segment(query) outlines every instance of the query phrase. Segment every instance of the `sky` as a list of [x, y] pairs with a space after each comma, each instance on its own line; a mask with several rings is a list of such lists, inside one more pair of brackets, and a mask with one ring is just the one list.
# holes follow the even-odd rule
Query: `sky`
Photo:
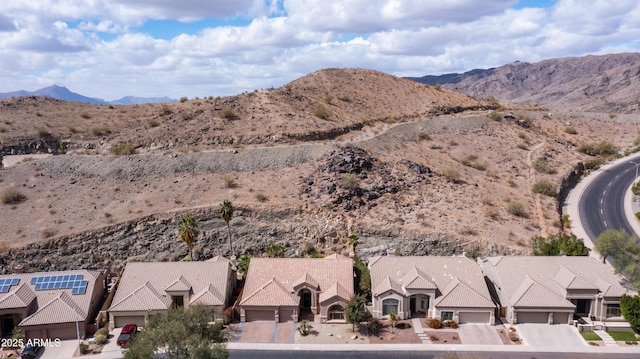
[[233, 95], [248, 91], [282, 86], [300, 77], [325, 68], [368, 68], [399, 76], [435, 75], [501, 66], [516, 61], [536, 62], [544, 59], [640, 51], [640, 2], [635, 0], [260, 0], [3, 0], [0, 6], [0, 92], [23, 90], [32, 91], [55, 84], [86, 96], [114, 100], [125, 96], [187, 98]]

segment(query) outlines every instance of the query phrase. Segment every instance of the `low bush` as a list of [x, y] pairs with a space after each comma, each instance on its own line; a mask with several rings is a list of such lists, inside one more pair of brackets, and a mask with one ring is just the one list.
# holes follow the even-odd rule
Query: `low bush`
[[96, 334], [94, 337], [94, 343], [98, 345], [103, 345], [107, 343], [108, 342], [108, 338], [106, 335], [100, 334]]
[[537, 159], [533, 162], [533, 166], [536, 171], [540, 173], [551, 174], [555, 174], [556, 170], [553, 166], [548, 160], [547, 158], [542, 157]]
[[515, 216], [523, 218], [527, 218], [528, 216], [525, 207], [522, 203], [515, 201], [510, 201], [507, 205], [507, 212]]
[[3, 204], [17, 204], [22, 202], [26, 200], [28, 198], [22, 192], [15, 188], [7, 188], [9, 189], [4, 190], [0, 196], [0, 198]]
[[608, 156], [612, 156], [616, 154], [618, 150], [615, 145], [608, 141], [602, 141], [598, 143], [585, 143], [580, 145], [577, 150], [582, 153], [592, 156], [602, 156], [606, 157]]
[[447, 327], [455, 329], [459, 327], [458, 323], [454, 320], [447, 320], [442, 324], [446, 327]]
[[96, 331], [96, 335], [100, 335], [98, 334], [104, 335], [108, 337], [109, 333], [109, 329], [106, 327], [102, 327]]
[[162, 116], [170, 115], [173, 112], [170, 106], [166, 104], [163, 104], [161, 107], [159, 114]]
[[107, 128], [105, 127], [101, 128], [97, 128], [97, 127], [91, 129], [91, 133], [95, 136], [100, 137], [105, 136], [111, 134], [111, 131]]
[[340, 179], [341, 181], [341, 185], [346, 189], [351, 190], [359, 188], [360, 184], [360, 181], [354, 173], [347, 173], [342, 175]]
[[540, 180], [533, 184], [532, 189], [533, 193], [538, 193], [547, 196], [552, 197], [556, 197], [557, 195], [557, 190], [555, 185], [549, 181], [545, 180]]
[[231, 108], [226, 107], [222, 109], [219, 114], [219, 117], [222, 118], [232, 121], [237, 119], [238, 117]]
[[317, 117], [326, 120], [330, 117], [330, 111], [324, 106], [320, 105], [314, 109], [313, 114]]
[[81, 354], [88, 354], [89, 352], [89, 345], [85, 343], [80, 343], [79, 345], [79, 349]]
[[565, 127], [564, 131], [569, 134], [574, 135], [578, 133], [576, 129], [575, 128], [571, 126], [566, 126], [568, 127]]
[[488, 114], [489, 119], [499, 122], [502, 121], [503, 117], [500, 113], [496, 111], [493, 111]]
[[434, 329], [438, 329], [442, 328], [442, 324], [441, 321], [437, 318], [429, 318], [428, 320], [427, 318], [427, 323], [428, 327]]
[[115, 155], [131, 155], [136, 153], [135, 147], [130, 143], [122, 143], [124, 144], [119, 144], [111, 148], [110, 152]]

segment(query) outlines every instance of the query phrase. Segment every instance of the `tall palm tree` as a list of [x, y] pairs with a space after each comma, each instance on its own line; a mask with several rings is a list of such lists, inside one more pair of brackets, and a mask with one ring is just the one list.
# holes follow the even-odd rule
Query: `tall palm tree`
[[189, 249], [189, 253], [191, 261], [193, 261], [193, 253], [192, 248], [195, 241], [199, 234], [197, 222], [192, 216], [186, 215], [181, 218], [178, 224], [178, 230], [179, 236], [183, 242], [187, 245]]
[[352, 234], [348, 236], [347, 243], [347, 245], [351, 247], [352, 251], [352, 252], [355, 256], [355, 249], [358, 244], [359, 237], [357, 234], [353, 233]]
[[231, 200], [224, 200], [220, 205], [219, 212], [220, 216], [225, 222], [227, 226], [228, 232], [229, 245], [231, 254], [231, 256], [235, 256], [233, 249], [231, 233], [230, 226], [230, 222], [233, 216], [234, 209]]

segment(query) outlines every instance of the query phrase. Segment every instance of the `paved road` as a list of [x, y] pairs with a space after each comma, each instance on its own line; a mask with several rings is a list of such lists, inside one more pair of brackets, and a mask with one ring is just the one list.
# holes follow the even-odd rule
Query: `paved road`
[[624, 199], [629, 187], [635, 179], [636, 165], [625, 161], [609, 167], [591, 181], [585, 189], [579, 202], [579, 216], [585, 231], [588, 237], [594, 240], [604, 231], [608, 229], [623, 229], [629, 233], [635, 233], [632, 227], [628, 222], [625, 211]]

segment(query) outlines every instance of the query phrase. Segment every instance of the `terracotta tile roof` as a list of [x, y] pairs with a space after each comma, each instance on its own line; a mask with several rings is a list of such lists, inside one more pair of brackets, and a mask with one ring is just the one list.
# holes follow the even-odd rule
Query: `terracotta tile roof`
[[348, 290], [338, 283], [334, 283], [331, 287], [322, 292], [319, 297], [319, 303], [323, 303], [326, 301], [335, 297], [346, 299], [350, 298], [352, 294]]
[[[171, 296], [165, 291], [188, 291], [193, 296], [197, 296], [198, 303], [205, 305], [219, 305], [220, 299], [216, 296], [228, 293], [228, 279], [231, 272], [231, 268], [228, 259], [218, 258], [214, 261], [192, 262], [131, 262], [127, 264], [123, 272], [111, 306], [107, 311], [145, 311], [151, 309], [168, 309], [171, 304]], [[210, 286], [214, 287], [218, 293], [209, 290]], [[212, 295], [207, 295], [206, 291], [210, 291]]]
[[563, 296], [557, 293], [526, 276], [514, 294], [511, 296], [510, 301], [514, 307], [543, 308], [549, 307], [564, 308], [574, 308], [576, 307]]
[[402, 257], [398, 256], [383, 256], [370, 259], [369, 264], [372, 280], [373, 294], [377, 295], [391, 289], [403, 294], [408, 289], [436, 289], [436, 300], [443, 305], [455, 307], [476, 307], [481, 308], [494, 307], [483, 276], [479, 266], [473, 261], [465, 257], [413, 256]]
[[480, 293], [456, 278], [454, 278], [450, 282], [447, 287], [442, 290], [442, 295], [436, 298], [434, 305], [437, 307], [460, 308], [464, 307], [473, 308], [494, 308], [495, 305], [491, 299], [487, 297], [485, 293]]
[[18, 286], [16, 290], [10, 292], [4, 296], [0, 300], [0, 309], [23, 308], [30, 306], [32, 302], [36, 299], [36, 293], [32, 290], [28, 284], [23, 283]]
[[78, 321], [82, 321], [86, 317], [87, 313], [80, 308], [68, 292], [60, 292], [57, 296], [40, 308], [34, 313], [21, 321], [20, 326], [30, 326], [60, 323], [66, 323]]
[[196, 293], [191, 300], [190, 305], [203, 305], [209, 303], [213, 303], [213, 305], [225, 305], [225, 298], [223, 294], [219, 292], [217, 288], [211, 284], [200, 292], [201, 293]]
[[[21, 325], [29, 318], [28, 323], [63, 323], [59, 320], [69, 319], [68, 322], [76, 321], [75, 312], [72, 317], [66, 313], [57, 313], [50, 308], [62, 307], [62, 310], [68, 310], [69, 305], [77, 307], [80, 317], [80, 321], [84, 321], [91, 305], [91, 298], [94, 291], [102, 287], [103, 283], [98, 280], [102, 272], [95, 270], [70, 270], [68, 271], [60, 271], [25, 273], [0, 275], [0, 279], [15, 278], [19, 280], [18, 284], [10, 287], [9, 291], [5, 293], [0, 293], [0, 308], [4, 309], [17, 308], [25, 308], [24, 303], [30, 303], [35, 300], [37, 310], [19, 324]], [[87, 281], [87, 286], [84, 294], [72, 294], [72, 288], [62, 289], [57, 289], [35, 290], [35, 285], [31, 284], [32, 278], [48, 276], [64, 276], [66, 275], [82, 275], [83, 279]], [[36, 325], [34, 324], [24, 324], [25, 325]]]
[[336, 292], [347, 301], [353, 294], [353, 261], [349, 258], [338, 255], [332, 255], [324, 258], [252, 258], [249, 267], [240, 305], [265, 306], [290, 305], [299, 305], [299, 298], [294, 288], [306, 282], [312, 287], [317, 288], [322, 292], [328, 290], [337, 283], [344, 289]]
[[568, 257], [520, 256], [500, 256], [483, 259], [482, 266], [492, 266], [498, 278], [494, 279], [508, 297], [518, 301], [522, 305], [536, 305], [540, 306], [561, 304], [560, 298], [566, 301], [567, 290], [578, 289], [589, 289], [603, 293], [608, 293], [612, 296], [619, 296], [628, 291], [620, 284], [619, 279], [609, 267], [592, 257]]

